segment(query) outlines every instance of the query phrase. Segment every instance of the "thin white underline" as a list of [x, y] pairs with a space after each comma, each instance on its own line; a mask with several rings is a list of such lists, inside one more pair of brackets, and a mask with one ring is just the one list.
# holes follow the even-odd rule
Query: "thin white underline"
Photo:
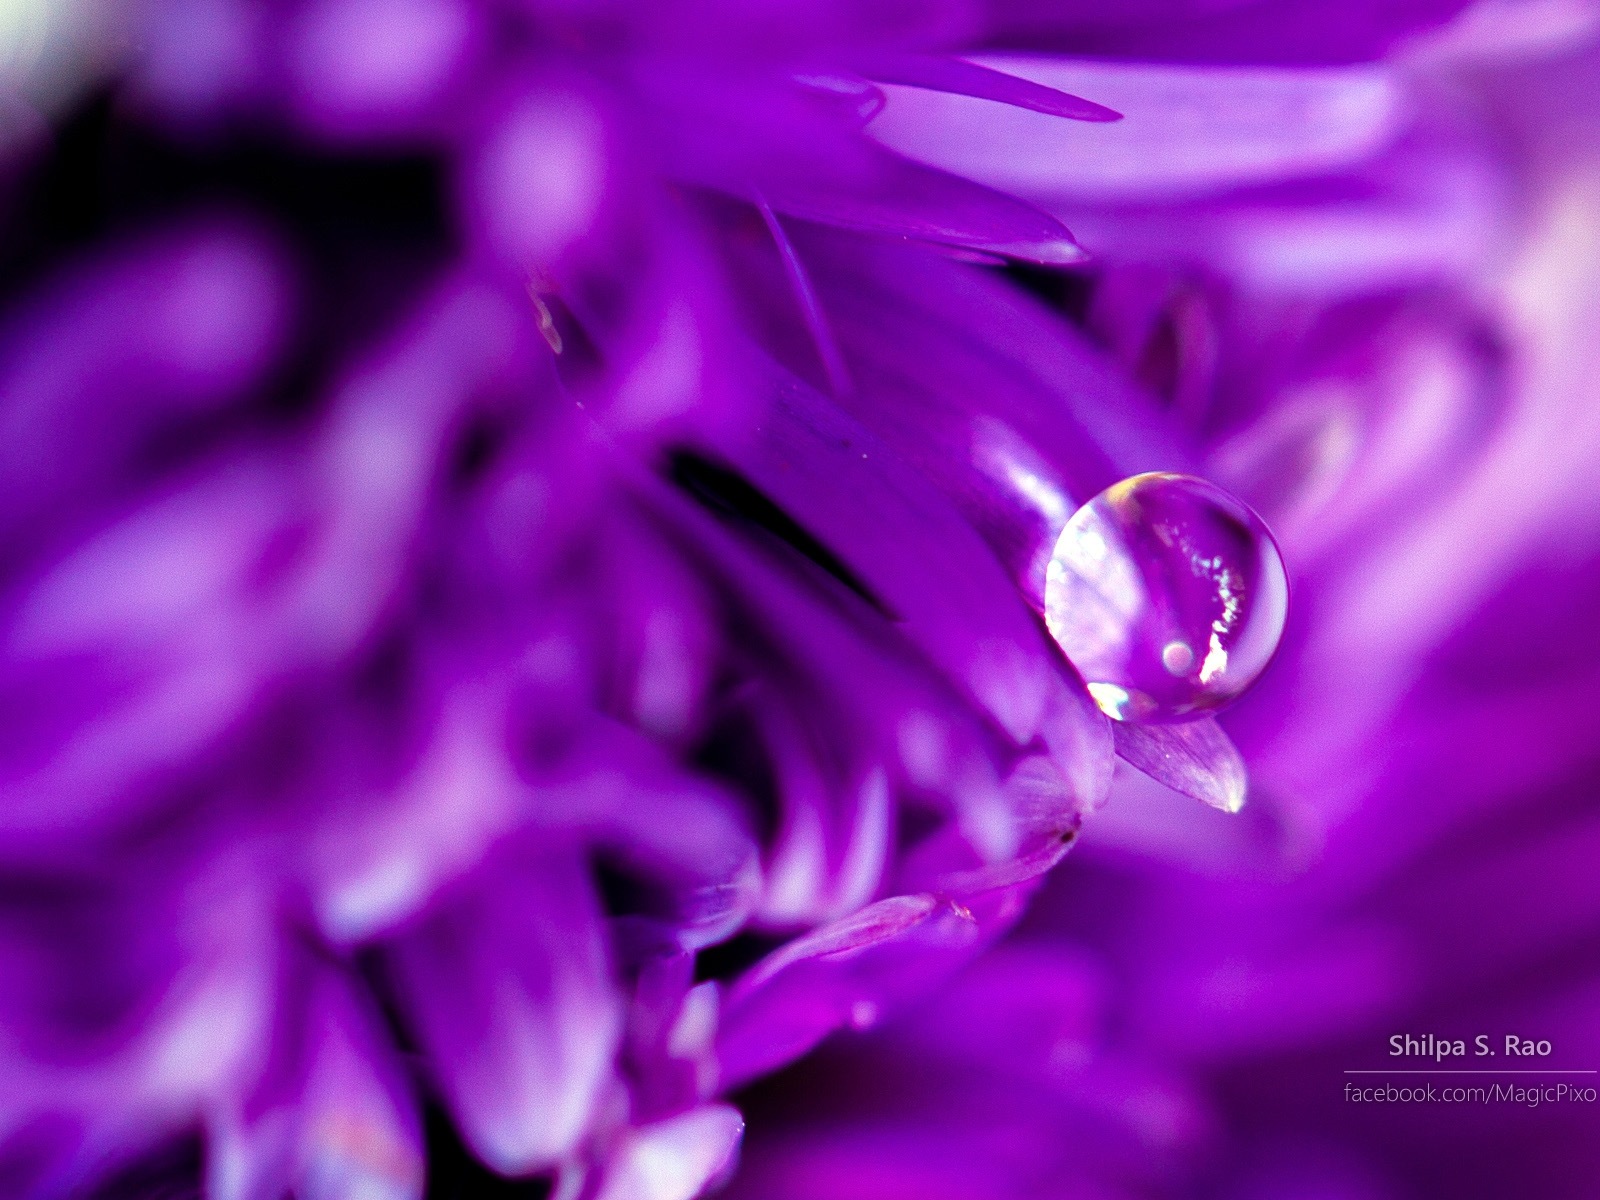
[[1372, 1070], [1345, 1070], [1344, 1074], [1404, 1074], [1540, 1074], [1551, 1075], [1574, 1074], [1596, 1074], [1600, 1072], [1595, 1069], [1582, 1070], [1542, 1069], [1510, 1069], [1504, 1070], [1482, 1069], [1376, 1069]]

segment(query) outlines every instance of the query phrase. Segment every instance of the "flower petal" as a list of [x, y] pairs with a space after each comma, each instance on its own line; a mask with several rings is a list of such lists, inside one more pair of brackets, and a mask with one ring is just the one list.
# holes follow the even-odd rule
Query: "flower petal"
[[733, 1168], [744, 1129], [744, 1119], [734, 1107], [715, 1103], [629, 1132], [616, 1152], [596, 1200], [694, 1200]]
[[658, 125], [662, 147], [677, 177], [754, 203], [764, 202], [778, 213], [888, 237], [979, 251], [992, 255], [1058, 265], [1082, 260], [1084, 255], [1065, 226], [1026, 201], [891, 152], [878, 143], [860, 138], [855, 122], [837, 113], [825, 114], [798, 89], [710, 87], [702, 77], [681, 71], [663, 72], [651, 82], [664, 119]]
[[1091, 122], [1119, 121], [1121, 115], [1113, 110], [1058, 89], [1042, 86], [1018, 76], [958, 58], [881, 53], [872, 56], [863, 63], [863, 73], [877, 82], [903, 85], [988, 100], [1058, 117]]
[[280, 995], [279, 1027], [263, 1075], [238, 1108], [213, 1115], [206, 1193], [218, 1200], [265, 1200], [291, 1192], [308, 1200], [347, 1200], [355, 1195], [380, 1200], [413, 1200], [422, 1193], [424, 1168], [421, 1132], [414, 1104], [378, 1015], [347, 979], [323, 962], [307, 962], [287, 979], [287, 995]]
[[1013, 289], [967, 266], [820, 231], [796, 242], [816, 264], [821, 302], [835, 322], [859, 387], [836, 402], [939, 488], [1000, 559], [1011, 579], [1036, 610], [1042, 610], [1045, 566], [1061, 529], [1076, 507], [1121, 477], [1152, 469], [1194, 471], [1193, 456], [1150, 400], [1058, 317]]
[[1042, 203], [1076, 200], [1171, 199], [1346, 167], [1374, 156], [1395, 137], [1410, 116], [1408, 96], [1388, 69], [1368, 66], [1318, 69], [1208, 68], [1086, 62], [1047, 58], [995, 57], [988, 64], [1046, 86], [1098, 95], [1126, 115], [1114, 126], [1059, 121], [1038, 113], [924, 90], [890, 87], [886, 106], [869, 128], [882, 143], [918, 161]]
[[750, 480], [829, 549], [890, 613], [918, 649], [982, 704], [1016, 741], [1024, 744], [1038, 732], [1046, 697], [1067, 685], [1032, 621], [979, 539], [953, 510], [872, 434], [804, 384], [774, 367], [768, 367], [769, 409], [756, 443], [725, 447]]
[[411, 135], [443, 123], [441, 109], [461, 85], [482, 36], [475, 8], [463, 0], [313, 0], [290, 18], [283, 52], [291, 102], [302, 124], [320, 135], [362, 141], [377, 136]]
[[0, 353], [0, 546], [38, 537], [41, 520], [48, 527], [93, 492], [123, 478], [131, 457], [148, 449], [152, 439], [235, 403], [273, 361], [282, 340], [290, 291], [279, 250], [254, 231], [221, 223], [162, 234], [115, 250], [52, 281], [43, 299], [6, 323]]
[[1216, 720], [1207, 718], [1178, 724], [1145, 725], [1111, 722], [1118, 756], [1166, 786], [1226, 812], [1238, 812], [1244, 805], [1248, 784], [1246, 768], [1242, 757]]
[[[781, 810], [769, 900], [772, 919], [781, 922], [837, 916], [846, 897], [869, 895], [884, 823], [878, 814], [874, 777], [887, 771], [897, 802], [954, 817], [967, 854], [962, 867], [1006, 859], [1018, 852], [1036, 824], [1061, 829], [1102, 795], [1112, 759], [1104, 716], [1079, 705], [1069, 688], [1042, 705], [1040, 730], [1059, 759], [1055, 812], [1047, 813], [1003, 784], [1000, 764], [1014, 759], [1018, 749], [937, 667], [922, 660], [881, 614], [831, 584], [826, 575], [793, 571], [813, 564], [772, 554], [653, 479], [638, 480], [652, 512], [683, 538], [681, 545], [725, 591], [732, 625], [743, 631], [749, 653], [759, 654], [760, 670], [723, 712], [730, 732], [746, 745], [759, 746]], [[1064, 730], [1055, 704], [1082, 719]]]
[[466, 1141], [485, 1163], [503, 1174], [524, 1174], [550, 1167], [570, 1153], [583, 1136], [608, 1078], [620, 1033], [620, 1018], [610, 977], [595, 896], [583, 862], [575, 851], [554, 849], [509, 864], [496, 875], [487, 867], [473, 883], [394, 939], [387, 948], [400, 1002]]
[[760, 195], [776, 210], [787, 215], [885, 237], [914, 240], [984, 252], [1002, 257], [1055, 266], [1082, 262], [1087, 256], [1061, 221], [1007, 193], [897, 155], [885, 154], [871, 158], [869, 168], [843, 186], [808, 173], [786, 173], [761, 179]]
[[922, 958], [909, 948], [912, 932], [934, 920], [944, 936], [969, 939], [975, 931], [929, 894], [887, 898], [790, 943], [761, 962], [736, 984], [724, 1007], [718, 1040], [722, 1085], [729, 1089], [798, 1056], [851, 1018], [853, 1009], [868, 1024], [877, 1017], [873, 997], [896, 977], [885, 966], [890, 960], [909, 977]]
[[789, 943], [765, 958], [734, 984], [724, 1007], [718, 1037], [722, 1085], [729, 1089], [798, 1057], [835, 1030], [848, 1025], [862, 1030], [875, 1024], [887, 1009], [927, 990], [1010, 927], [1021, 914], [1035, 876], [1019, 883], [1009, 877], [1009, 863], [973, 880], [974, 889], [939, 896], [924, 894], [890, 897]]

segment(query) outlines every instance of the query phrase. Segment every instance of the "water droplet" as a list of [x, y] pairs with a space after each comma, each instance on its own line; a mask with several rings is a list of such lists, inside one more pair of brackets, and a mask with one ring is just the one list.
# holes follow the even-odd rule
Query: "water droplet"
[[1279, 551], [1264, 523], [1245, 505], [1223, 490], [1198, 478], [1166, 473], [1147, 473], [1123, 480], [1098, 495], [1070, 518], [1057, 542], [1046, 575], [1045, 616], [1052, 635], [1082, 675], [1095, 702], [1114, 720], [1164, 723], [1214, 712], [1240, 695], [1264, 671], [1280, 639], [1287, 612], [1287, 578]]

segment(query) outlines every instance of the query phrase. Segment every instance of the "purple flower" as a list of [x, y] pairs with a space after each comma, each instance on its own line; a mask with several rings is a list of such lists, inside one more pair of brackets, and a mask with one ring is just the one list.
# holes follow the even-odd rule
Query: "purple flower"
[[[0, 357], [0, 1075], [0, 1179], [18, 1196], [134, 1189], [162, 1144], [216, 1198], [468, 1195], [492, 1174], [551, 1177], [561, 1197], [693, 1197], [731, 1171], [744, 1122], [729, 1093], [932, 992], [1008, 931], [1108, 791], [1103, 842], [1147, 854], [1174, 838], [1187, 865], [1224, 842], [1229, 870], [1300, 863], [1265, 828], [1328, 833], [1371, 792], [1369, 779], [1312, 787], [1393, 721], [1392, 705], [1496, 575], [1497, 561], [1454, 583], [1460, 609], [1388, 637], [1334, 689], [1327, 665], [1372, 632], [1372, 572], [1429, 566], [1454, 493], [1439, 481], [1496, 457], [1510, 324], [1480, 314], [1472, 275], [1517, 226], [1500, 165], [1440, 82], [1469, 55], [1471, 23], [1418, 42], [1460, 5], [1420, 3], [1307, 18], [1276, 5], [1032, 12], [860, 4], [637, 6], [419, 0], [159, 0], [124, 12], [115, 76], [14, 156]], [[1052, 1071], [1093, 1052], [1097, 953], [1056, 947], [1066, 877], [1021, 935], [846, 1072], [882, 1065], [892, 1126], [845, 1137], [794, 1125], [797, 1158], [763, 1150], [747, 1185], [775, 1194], [1023, 1194], [1035, 1189], [1054, 1108], [1029, 1116], [1031, 1020], [1076, 1022]], [[1158, 1164], [1215, 1129], [1191, 1058], [1142, 1050], [1074, 1082], [1067, 1116], [1156, 1139]], [[1233, 726], [1259, 780], [1253, 814], [1212, 829], [1245, 795], [1244, 761], [1211, 715], [1266, 667], [1283, 614], [1276, 551], [1257, 516], [1193, 474], [1230, 486], [1272, 520], [1318, 606]], [[1190, 893], [1174, 892], [1158, 932], [1117, 939], [1157, 1030], [1198, 971], [1182, 956]], [[1308, 997], [1336, 982], [1386, 983], [1359, 929], [1303, 969]], [[1071, 515], [1120, 480], [1152, 471], [1161, 504], [1108, 492], [1087, 532]], [[1250, 921], [1246, 944], [1277, 946], [1305, 927]], [[1523, 544], [1524, 521], [1501, 534], [1501, 563]], [[1085, 588], [1051, 604], [1069, 566]]]

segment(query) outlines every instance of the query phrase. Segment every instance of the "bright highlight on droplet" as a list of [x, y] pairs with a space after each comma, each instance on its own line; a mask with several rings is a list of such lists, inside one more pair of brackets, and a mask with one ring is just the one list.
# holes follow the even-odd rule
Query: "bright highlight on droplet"
[[1131, 705], [1131, 698], [1126, 691], [1117, 685], [1100, 681], [1087, 683], [1087, 688], [1098, 707], [1108, 714], [1119, 720], [1125, 719]]
[[1052, 635], [1082, 675], [1095, 702], [1113, 719], [1135, 722], [1171, 722], [1207, 715], [1235, 699], [1261, 675], [1277, 647], [1287, 614], [1288, 582], [1278, 547], [1262, 521], [1244, 503], [1207, 481], [1177, 474], [1149, 473], [1122, 480], [1074, 513], [1056, 543], [1046, 576], [1045, 616]]

